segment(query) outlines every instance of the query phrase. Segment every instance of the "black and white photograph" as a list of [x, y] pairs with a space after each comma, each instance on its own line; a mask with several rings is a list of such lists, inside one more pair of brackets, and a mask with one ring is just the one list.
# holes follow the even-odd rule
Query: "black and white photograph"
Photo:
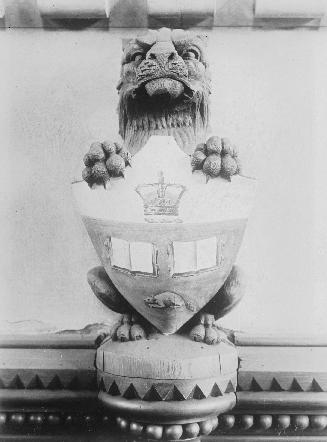
[[0, 0], [0, 146], [2, 170], [0, 177], [0, 441], [71, 442], [327, 442], [327, 0]]

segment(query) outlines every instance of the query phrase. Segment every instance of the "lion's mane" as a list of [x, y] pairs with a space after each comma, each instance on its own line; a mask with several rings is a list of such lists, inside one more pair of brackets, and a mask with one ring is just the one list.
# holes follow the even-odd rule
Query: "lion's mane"
[[157, 31], [150, 31], [145, 35], [129, 41], [125, 47], [122, 60], [121, 77], [118, 87], [119, 93], [119, 129], [126, 146], [132, 153], [136, 153], [146, 142], [151, 135], [172, 135], [183, 150], [188, 153], [192, 153], [197, 143], [204, 141], [208, 127], [209, 109], [210, 79], [205, 55], [206, 37], [201, 35], [195, 35], [183, 30], [171, 30], [164, 28]]

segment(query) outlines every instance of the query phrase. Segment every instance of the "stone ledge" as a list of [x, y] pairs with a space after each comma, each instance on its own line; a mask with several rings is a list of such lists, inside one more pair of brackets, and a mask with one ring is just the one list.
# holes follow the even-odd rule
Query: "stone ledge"
[[[304, 380], [309, 385], [314, 378], [314, 372], [327, 379], [327, 361], [323, 356], [327, 350], [322, 340], [310, 341], [306, 339], [303, 347], [298, 338], [292, 343], [291, 338], [282, 338], [248, 336], [241, 342], [239, 334], [235, 333], [235, 339], [238, 344], [237, 349], [242, 359], [238, 374], [238, 384], [244, 383], [244, 376], [252, 376], [254, 372], [258, 383], [249, 383], [247, 391], [236, 391], [237, 404], [234, 409], [220, 416], [217, 431], [211, 436], [205, 436], [202, 441], [219, 440], [247, 441], [294, 440], [306, 442], [327, 440], [327, 394], [319, 383], [320, 388], [305, 390]], [[73, 422], [84, 422], [84, 426], [93, 424], [96, 431], [101, 431], [102, 421], [109, 422], [109, 439], [114, 427], [112, 411], [107, 412], [99, 405], [96, 381], [95, 354], [95, 336], [88, 337], [60, 335], [47, 335], [36, 337], [10, 337], [0, 339], [0, 352], [9, 352], [2, 360], [2, 374], [6, 380], [0, 391], [0, 423], [4, 434], [16, 434], [19, 430], [23, 435], [33, 426], [41, 431], [52, 432], [53, 422], [60, 422], [70, 426]], [[295, 390], [274, 391], [270, 386], [264, 389], [271, 377], [287, 380], [287, 373], [299, 379]], [[57, 383], [51, 391], [44, 380], [49, 378], [52, 365], [53, 373], [60, 368], [65, 375], [60, 385]], [[68, 388], [69, 379], [78, 373], [78, 377], [94, 377], [88, 388], [75, 382], [74, 389]], [[39, 382], [27, 383], [28, 378], [31, 382], [38, 372], [44, 388], [39, 389]], [[302, 381], [297, 368], [301, 369]], [[276, 360], [278, 353], [283, 356]], [[9, 353], [14, 357], [8, 358]]]

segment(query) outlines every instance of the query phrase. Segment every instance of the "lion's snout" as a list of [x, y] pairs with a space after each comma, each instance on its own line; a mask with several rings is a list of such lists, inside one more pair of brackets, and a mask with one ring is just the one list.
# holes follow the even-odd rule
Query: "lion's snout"
[[145, 85], [145, 89], [147, 93], [150, 97], [157, 95], [170, 95], [171, 98], [176, 98], [180, 96], [184, 91], [184, 85], [179, 81], [169, 78], [160, 78], [149, 81]]
[[170, 59], [169, 56], [161, 57], [161, 59], [158, 53], [154, 59], [154, 57], [145, 59], [137, 68], [136, 75], [137, 83], [141, 86], [145, 85], [145, 89], [148, 95], [152, 96], [156, 95], [169, 94], [171, 97], [176, 98], [184, 92], [184, 82], [188, 80], [188, 70], [182, 58], [177, 55]]

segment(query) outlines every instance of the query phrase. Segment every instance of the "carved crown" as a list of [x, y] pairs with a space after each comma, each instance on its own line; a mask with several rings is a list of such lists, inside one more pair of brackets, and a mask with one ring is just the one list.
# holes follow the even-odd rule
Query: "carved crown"
[[137, 186], [135, 190], [142, 198], [144, 206], [144, 215], [147, 216], [155, 215], [178, 216], [178, 210], [179, 202], [186, 189], [184, 185], [167, 183], [165, 182], [163, 172], [160, 172], [158, 182], [150, 184], [145, 184]]

